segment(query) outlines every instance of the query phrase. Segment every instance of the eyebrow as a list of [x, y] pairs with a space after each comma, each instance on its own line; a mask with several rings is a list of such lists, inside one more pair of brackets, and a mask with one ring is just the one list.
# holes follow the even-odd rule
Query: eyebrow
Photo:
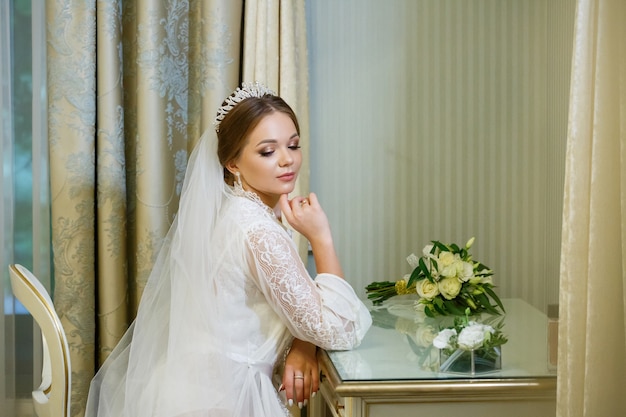
[[[256, 147], [257, 146], [268, 143], [272, 143], [273, 144], [278, 142], [278, 140], [276, 139], [264, 139], [257, 143]], [[296, 131], [296, 133], [292, 134], [289, 139], [290, 140], [296, 137], [299, 137], [299, 135]]]

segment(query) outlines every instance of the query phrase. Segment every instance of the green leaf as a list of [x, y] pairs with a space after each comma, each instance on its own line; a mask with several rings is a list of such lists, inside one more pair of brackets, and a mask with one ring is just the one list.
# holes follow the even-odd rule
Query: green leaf
[[[415, 282], [417, 280], [421, 278], [421, 272], [420, 265], [413, 270], [409, 279], [407, 283], [407, 287], [411, 287]], [[419, 263], [423, 262], [421, 258], [420, 257]]]
[[458, 253], [460, 252], [460, 248], [454, 243], [450, 244], [449, 246], [452, 250], [453, 253]]
[[451, 313], [455, 315], [464, 315], [465, 313], [463, 307], [458, 306], [458, 305], [455, 301], [451, 300], [445, 300], [443, 303], [446, 309], [447, 310]]
[[[480, 262], [476, 262], [475, 267], [476, 271], [481, 272], [479, 271], [485, 270], [489, 270], [490, 268]], [[488, 275], [493, 275], [491, 274], [490, 274]]]
[[[433, 280], [432, 276], [424, 260], [424, 258], [420, 258], [419, 261], [419, 268], [424, 276], [427, 278], [432, 282]], [[435, 262], [435, 266], [436, 268], [436, 264]]]
[[387, 281], [380, 281], [378, 282], [373, 282], [366, 286], [365, 288], [369, 291], [384, 288], [390, 287], [394, 287], [395, 289], [395, 282]]
[[450, 251], [450, 248], [444, 244], [438, 241], [432, 241], [432, 242], [434, 246], [433, 250], [435, 247], [437, 248], [441, 251]]
[[500, 314], [491, 304], [487, 296], [483, 293], [476, 295], [476, 298], [484, 309], [493, 314]]
[[397, 295], [395, 287], [395, 282], [389, 281], [382, 281], [378, 282], [374, 282], [366, 286], [366, 290], [368, 299], [372, 300], [374, 305], [380, 305], [384, 301], [392, 297]]
[[503, 305], [501, 301], [497, 295], [492, 289], [490, 286], [485, 286], [483, 287], [486, 293], [495, 301], [502, 311], [502, 312], [506, 312]]
[[[440, 314], [442, 315], [446, 315], [448, 314], [444, 308], [443, 307], [443, 303], [441, 303], [441, 306], [436, 303], [434, 303], [433, 306], [436, 311]], [[436, 299], [434, 300], [438, 300], [440, 299]]]

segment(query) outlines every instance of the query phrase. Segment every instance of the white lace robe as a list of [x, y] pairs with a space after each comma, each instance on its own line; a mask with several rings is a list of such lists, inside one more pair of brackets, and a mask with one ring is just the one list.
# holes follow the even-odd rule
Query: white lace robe
[[[371, 316], [350, 285], [343, 279], [330, 274], [319, 274], [313, 281], [308, 273], [289, 234], [268, 211], [255, 202], [243, 197], [236, 197], [227, 203], [221, 229], [216, 234], [222, 236], [228, 231], [229, 235], [223, 243], [224, 251], [223, 273], [218, 273], [217, 292], [225, 302], [224, 337], [229, 339], [227, 356], [241, 367], [241, 380], [234, 379], [233, 388], [238, 389], [237, 409], [240, 405], [246, 416], [277, 416], [284, 407], [280, 405], [271, 381], [272, 369], [294, 336], [328, 350], [346, 350], [358, 346], [371, 324]], [[241, 242], [245, 242], [245, 262], [236, 254]], [[227, 331], [234, 328], [241, 329], [236, 332]]]
[[146, 287], [136, 320], [92, 381], [86, 417], [273, 417], [289, 415], [272, 382], [273, 370], [294, 336], [332, 351], [349, 349], [358, 346], [371, 324], [371, 315], [347, 282], [332, 274], [320, 274], [314, 280], [309, 276], [289, 234], [265, 206], [248, 198], [228, 194], [214, 225], [190, 223], [184, 211], [179, 212], [179, 228], [166, 243], [156, 267]]

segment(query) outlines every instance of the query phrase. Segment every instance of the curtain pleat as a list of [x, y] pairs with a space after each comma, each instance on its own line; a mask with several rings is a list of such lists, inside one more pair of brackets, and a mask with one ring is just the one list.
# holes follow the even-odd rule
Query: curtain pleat
[[96, 257], [94, 262], [97, 266], [98, 340], [98, 359], [101, 363], [115, 346], [129, 325], [129, 315], [127, 299], [128, 284], [126, 228], [127, 224], [126, 183], [126, 162], [124, 128], [124, 85], [122, 75], [123, 56], [119, 53], [122, 45], [122, 28], [121, 21], [122, 11], [115, 2], [110, 8], [97, 7], [96, 45], [97, 61], [97, 92], [96, 173], [97, 177], [96, 200]]
[[560, 286], [560, 316], [558, 369], [557, 415], [562, 417], [626, 415], [626, 397], [622, 394], [626, 383], [626, 192], [626, 86], [625, 80], [626, 66], [626, 4], [620, 0], [579, 0], [577, 4], [572, 69], [564, 199]]
[[164, 237], [176, 213], [182, 178], [186, 166], [187, 148], [186, 126], [187, 122], [188, 52], [188, 5], [184, 2], [161, 2], [144, 0], [139, 2], [136, 10], [137, 42], [136, 60], [127, 63], [136, 69], [135, 84], [127, 85], [137, 96], [136, 119], [132, 119], [127, 123], [135, 123], [136, 137], [127, 136], [127, 141], [135, 141], [135, 149], [129, 160], [129, 174], [133, 176], [131, 194], [134, 204], [132, 214], [131, 259], [131, 300], [134, 317], [142, 293]]
[[96, 58], [95, 51], [95, 1], [76, 2], [70, 9], [60, 2], [46, 2], [48, 33], [48, 126], [50, 169], [51, 219], [54, 272], [55, 276], [54, 303], [63, 324], [70, 345], [72, 369], [72, 407], [78, 416], [86, 399], [89, 381], [94, 374], [95, 324], [95, 238], [95, 119]]
[[188, 151], [193, 148], [206, 129], [214, 128], [213, 123], [216, 115], [216, 111], [223, 101], [238, 85], [240, 76], [241, 34], [241, 28], [243, 8], [243, 0], [232, 0], [227, 3], [228, 7], [224, 7], [224, 0], [197, 0], [191, 2], [192, 12], [190, 18], [189, 63], [190, 67], [189, 96], [189, 114], [188, 135], [191, 141]]

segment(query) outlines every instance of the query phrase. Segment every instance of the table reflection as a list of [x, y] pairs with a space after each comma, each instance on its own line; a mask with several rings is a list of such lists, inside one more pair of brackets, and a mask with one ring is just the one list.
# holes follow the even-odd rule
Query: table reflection
[[[329, 358], [341, 378], [346, 381], [468, 378], [468, 373], [461, 369], [444, 372], [440, 371], [440, 350], [433, 346], [433, 340], [442, 328], [454, 327], [455, 316], [429, 317], [414, 308], [416, 297], [411, 295], [395, 297], [381, 306], [371, 308], [373, 325], [360, 346], [352, 351], [328, 351]], [[505, 315], [482, 314], [469, 319], [501, 329], [508, 340], [501, 348], [501, 369], [469, 375], [478, 378], [541, 377], [545, 376], [554, 377], [554, 370], [549, 369], [547, 359], [547, 316], [521, 299], [504, 299]]]

